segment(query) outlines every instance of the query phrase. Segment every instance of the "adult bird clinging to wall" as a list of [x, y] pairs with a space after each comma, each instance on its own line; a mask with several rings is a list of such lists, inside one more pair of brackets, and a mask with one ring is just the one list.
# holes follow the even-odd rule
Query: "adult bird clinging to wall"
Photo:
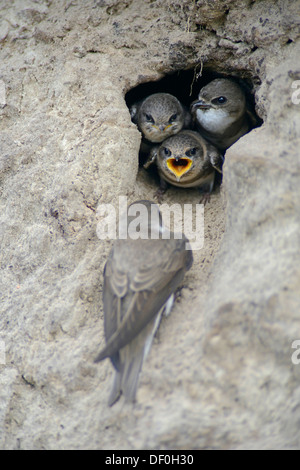
[[[108, 402], [111, 407], [123, 394], [127, 402], [135, 401], [139, 375], [144, 360], [149, 350], [162, 313], [172, 302], [174, 292], [183, 280], [185, 272], [190, 269], [193, 261], [192, 252], [187, 248], [188, 240], [183, 234], [181, 239], [176, 235], [163, 227], [161, 215], [157, 205], [148, 201], [138, 201], [128, 207], [127, 214], [123, 214], [122, 223], [128, 232], [126, 239], [120, 239], [116, 241], [105, 266], [104, 273], [103, 299], [104, 309], [104, 325], [106, 344], [95, 360], [97, 362], [109, 357], [115, 370], [115, 375], [112, 390]], [[140, 224], [143, 229], [143, 238], [134, 239], [130, 237], [130, 225], [135, 222], [134, 214], [137, 210], [140, 214]], [[162, 234], [166, 235], [168, 231], [168, 238], [162, 238]]]

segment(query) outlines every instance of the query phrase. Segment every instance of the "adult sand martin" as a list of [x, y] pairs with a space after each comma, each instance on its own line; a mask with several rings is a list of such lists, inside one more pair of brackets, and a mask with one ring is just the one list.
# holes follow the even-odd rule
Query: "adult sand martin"
[[223, 152], [242, 136], [250, 130], [254, 123], [254, 118], [251, 113], [247, 108], [245, 93], [237, 83], [230, 79], [215, 79], [201, 89], [197, 100], [191, 104], [191, 112], [194, 120], [199, 131], [204, 138], [208, 140]]
[[[174, 238], [174, 233], [169, 231], [162, 226], [162, 219], [158, 206], [150, 201], [137, 201], [129, 206], [121, 222], [127, 229], [128, 238], [116, 240], [107, 260], [104, 271], [103, 303], [104, 307], [104, 325], [106, 345], [94, 361], [98, 362], [109, 357], [115, 369], [115, 375], [112, 390], [108, 402], [111, 407], [119, 398], [123, 394], [127, 403], [135, 401], [139, 375], [144, 360], [149, 350], [163, 310], [172, 303], [173, 293], [182, 282], [185, 272], [190, 269], [193, 261], [192, 252], [187, 249], [188, 240], [183, 234], [181, 239]], [[143, 233], [143, 238], [134, 239], [130, 237], [130, 230], [137, 225], [137, 213], [139, 213], [138, 224]], [[161, 238], [167, 234], [168, 238]]]

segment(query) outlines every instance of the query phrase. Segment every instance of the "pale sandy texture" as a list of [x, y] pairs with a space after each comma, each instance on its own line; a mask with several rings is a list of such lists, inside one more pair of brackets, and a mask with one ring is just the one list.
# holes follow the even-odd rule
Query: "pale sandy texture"
[[[110, 449], [295, 448], [300, 448], [300, 366], [291, 364], [292, 341], [300, 338], [300, 215], [299, 211], [300, 191], [300, 105], [292, 104], [292, 83], [300, 78], [297, 1], [163, 1], [139, 0], [59, 1], [2, 0], [0, 26], [0, 75], [6, 95], [1, 97], [0, 208], [1, 229], [0, 338], [6, 345], [6, 365], [0, 365], [0, 446], [4, 449]], [[156, 188], [151, 176], [137, 169], [140, 134], [131, 120], [124, 98], [126, 91], [142, 82], [159, 79], [166, 73], [194, 67], [235, 74], [253, 82], [257, 109], [265, 124], [238, 141], [226, 154], [223, 184], [205, 208], [205, 247], [194, 254], [195, 261], [170, 317], [164, 319], [141, 375], [137, 404], [133, 407], [118, 403], [112, 409], [106, 408], [113, 370], [108, 360], [97, 365], [92, 362], [103, 343], [102, 270], [112, 242], [97, 239], [97, 207], [102, 203], [115, 203], [119, 195], [128, 196], [129, 200], [152, 198]], [[169, 189], [164, 202], [199, 202], [198, 192]]]

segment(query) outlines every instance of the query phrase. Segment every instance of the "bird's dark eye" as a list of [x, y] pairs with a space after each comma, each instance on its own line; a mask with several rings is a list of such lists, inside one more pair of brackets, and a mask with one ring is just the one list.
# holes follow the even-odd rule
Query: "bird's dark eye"
[[223, 96], [219, 96], [221, 97], [215, 98], [216, 99], [212, 100], [212, 103], [217, 104], [223, 104], [227, 102], [227, 98]]
[[154, 123], [154, 121], [153, 117], [149, 114], [145, 114], [145, 117], [148, 122]]
[[165, 156], [170, 156], [171, 154], [171, 152], [168, 148], [164, 147], [163, 151]]
[[169, 122], [170, 124], [174, 122], [177, 118], [177, 114], [174, 114], [170, 117]]
[[195, 155], [197, 150], [196, 148], [192, 148], [186, 151], [186, 156], [189, 156], [187, 157]]

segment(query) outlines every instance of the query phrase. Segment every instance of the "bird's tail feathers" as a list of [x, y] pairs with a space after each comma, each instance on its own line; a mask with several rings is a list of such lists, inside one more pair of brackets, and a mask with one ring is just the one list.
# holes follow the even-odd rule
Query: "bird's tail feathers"
[[141, 370], [144, 358], [142, 354], [138, 354], [129, 361], [126, 361], [122, 377], [122, 381], [121, 388], [124, 395], [125, 401], [131, 403], [135, 402], [138, 383], [139, 379], [139, 375]]
[[122, 357], [120, 358], [121, 362], [119, 365], [119, 370], [116, 370], [112, 387], [108, 402], [108, 406], [112, 406], [117, 402], [121, 395], [124, 395], [125, 402], [130, 403], [135, 402], [140, 372], [142, 368], [144, 357], [144, 350], [134, 350], [131, 344], [122, 350], [120, 354]]
[[116, 371], [114, 376], [112, 389], [108, 400], [108, 404], [110, 407], [114, 405], [118, 400], [120, 397], [122, 392], [121, 389], [122, 375], [120, 372]]

